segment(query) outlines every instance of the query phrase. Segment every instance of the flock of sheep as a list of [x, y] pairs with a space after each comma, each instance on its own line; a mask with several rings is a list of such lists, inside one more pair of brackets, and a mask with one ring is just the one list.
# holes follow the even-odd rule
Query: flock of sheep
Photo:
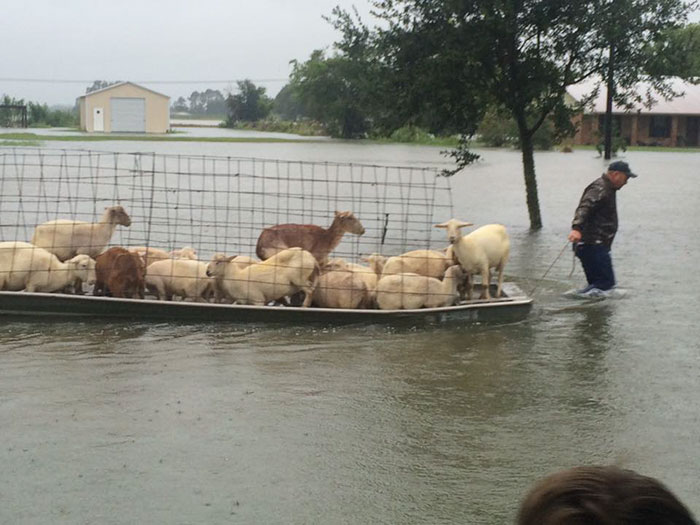
[[[259, 236], [256, 248], [257, 259], [245, 255], [231, 256], [216, 253], [210, 262], [198, 261], [196, 251], [188, 247], [170, 252], [150, 247], [106, 247], [118, 225], [129, 227], [132, 220], [121, 205], [107, 208], [97, 223], [68, 220], [54, 220], [36, 226], [31, 242], [0, 242], [0, 290], [36, 292], [72, 291], [83, 294], [83, 283], [94, 284], [93, 294], [143, 299], [147, 290], [161, 300], [172, 300], [174, 296], [186, 300], [258, 305], [293, 303], [296, 296], [304, 307], [406, 309], [451, 306], [462, 297], [472, 299], [473, 275], [481, 275], [482, 284], [489, 283], [492, 267], [498, 272], [497, 298], [501, 295], [504, 268], [509, 256], [509, 238], [504, 226], [497, 224], [483, 226], [463, 237], [460, 229], [473, 224], [452, 219], [434, 226], [446, 229], [449, 245], [445, 250], [416, 250], [392, 257], [373, 254], [363, 259], [364, 265], [328, 257], [347, 233], [362, 235], [365, 229], [352, 212], [335, 212], [334, 220], [328, 228], [307, 224], [283, 224], [265, 228]], [[483, 285], [481, 298], [490, 299], [489, 286]]]

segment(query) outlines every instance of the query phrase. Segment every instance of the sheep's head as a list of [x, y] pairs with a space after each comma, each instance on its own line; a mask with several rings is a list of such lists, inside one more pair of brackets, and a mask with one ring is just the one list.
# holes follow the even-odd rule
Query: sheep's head
[[443, 223], [434, 225], [437, 228], [443, 228], [447, 229], [447, 234], [449, 242], [452, 244], [456, 243], [461, 237], [460, 229], [464, 227], [471, 226], [474, 224], [472, 223], [457, 220], [453, 218]]
[[95, 262], [90, 256], [84, 254], [80, 254], [67, 261], [73, 269], [76, 276], [89, 285], [96, 283]]
[[129, 227], [131, 223], [131, 219], [122, 206], [118, 205], [111, 207], [107, 208], [109, 215], [109, 222], [113, 224], [123, 225], [124, 226]]
[[388, 259], [388, 257], [375, 253], [368, 256], [360, 258], [362, 261], [368, 263], [370, 267], [377, 275], [381, 275], [383, 268], [385, 264]]
[[210, 277], [224, 276], [225, 269], [229, 262], [236, 257], [229, 257], [220, 253], [218, 253], [213, 256], [211, 261], [207, 264], [206, 275]]
[[365, 229], [360, 221], [356, 218], [352, 212], [348, 211], [339, 212], [336, 210], [334, 222], [340, 225], [342, 231], [358, 235], [362, 235], [365, 233]]

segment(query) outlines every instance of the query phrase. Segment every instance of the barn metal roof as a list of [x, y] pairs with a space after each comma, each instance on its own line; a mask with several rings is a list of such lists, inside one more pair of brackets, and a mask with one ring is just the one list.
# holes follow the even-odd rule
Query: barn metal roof
[[[642, 114], [664, 114], [700, 115], [700, 85], [695, 85], [678, 78], [671, 78], [671, 83], [673, 90], [684, 94], [671, 100], [666, 100], [658, 94], [653, 94], [655, 102], [650, 109], [642, 105], [638, 105], [631, 110], [613, 104], [613, 113], [623, 113], [638, 112]], [[598, 95], [583, 112], [587, 114], [594, 114], [605, 113], [606, 105], [606, 88], [601, 83]], [[596, 86], [594, 82], [569, 86], [566, 91], [577, 101], [593, 91]], [[645, 94], [649, 84], [641, 82], [638, 86], [638, 93]]]

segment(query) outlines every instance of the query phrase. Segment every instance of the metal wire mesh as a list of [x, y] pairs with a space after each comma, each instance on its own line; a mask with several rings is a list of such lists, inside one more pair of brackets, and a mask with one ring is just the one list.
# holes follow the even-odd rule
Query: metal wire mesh
[[213, 254], [254, 255], [256, 241], [263, 228], [282, 223], [315, 224], [326, 228], [331, 224], [335, 211], [352, 211], [365, 227], [364, 236], [346, 235], [331, 255], [356, 262], [361, 255], [375, 252], [392, 256], [412, 249], [445, 247], [444, 231], [434, 229], [433, 225], [452, 217], [452, 203], [449, 179], [442, 177], [432, 168], [290, 161], [253, 158], [132, 153], [11, 147], [0, 147], [0, 241], [29, 241], [37, 224], [57, 219], [97, 222], [106, 207], [120, 204], [127, 210], [132, 220], [130, 228], [118, 226], [109, 246], [150, 246], [168, 251], [188, 246], [193, 247], [201, 260], [209, 260]]

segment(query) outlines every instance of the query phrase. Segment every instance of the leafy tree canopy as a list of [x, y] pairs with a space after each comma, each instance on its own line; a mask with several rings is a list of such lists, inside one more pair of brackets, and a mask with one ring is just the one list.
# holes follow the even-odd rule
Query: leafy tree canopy
[[364, 136], [369, 128], [368, 115], [363, 100], [369, 92], [361, 86], [366, 72], [364, 63], [355, 61], [349, 57], [333, 56], [327, 58], [322, 50], [315, 50], [307, 62], [301, 63], [294, 61], [290, 84], [306, 115], [325, 124], [331, 135], [346, 138], [358, 138]]
[[[344, 11], [334, 11], [336, 27], [342, 31], [339, 60], [364, 55], [367, 69], [380, 75], [373, 84], [386, 92], [380, 96], [396, 116], [431, 121], [431, 126], [453, 129], [463, 134], [462, 146], [452, 153], [458, 163], [456, 171], [476, 158], [467, 148], [467, 139], [474, 133], [488, 108], [506, 112], [515, 122], [523, 158], [524, 173], [531, 228], [541, 227], [533, 151], [533, 135], [547, 121], [552, 122], [556, 135], [572, 133], [571, 116], [578, 108], [565, 104], [566, 87], [590, 78], [605, 78], [613, 58], [618, 100], [630, 102], [642, 96], [634, 91], [648, 61], [648, 42], [663, 42], [665, 32], [682, 21], [689, 6], [681, 0], [591, 0], [574, 2], [557, 0], [374, 0], [373, 5], [382, 25], [370, 31]], [[669, 84], [662, 78], [652, 78], [652, 88], [671, 95]]]
[[687, 79], [700, 79], [700, 24], [690, 24], [684, 27], [669, 29], [662, 40], [649, 46], [650, 59], [647, 68], [647, 72], [653, 75], [661, 76], [665, 75], [679, 77]]
[[236, 94], [230, 94], [226, 101], [228, 113], [227, 118], [227, 126], [234, 126], [238, 121], [253, 122], [263, 119], [269, 115], [272, 107], [272, 101], [266, 94], [266, 89], [263, 87], [257, 87], [250, 79], [236, 82], [238, 91]]

